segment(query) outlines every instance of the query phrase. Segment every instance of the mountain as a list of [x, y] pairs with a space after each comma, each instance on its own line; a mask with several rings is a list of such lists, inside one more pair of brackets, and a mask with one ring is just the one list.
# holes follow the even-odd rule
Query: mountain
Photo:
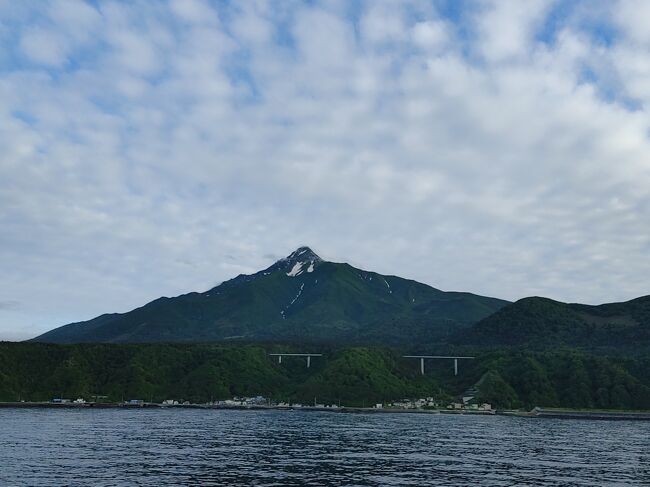
[[457, 344], [487, 347], [502, 346], [524, 346], [538, 348], [555, 347], [559, 346], [589, 348], [633, 348], [650, 347], [650, 296], [645, 296], [627, 302], [604, 304], [596, 306], [564, 303], [541, 297], [533, 297], [525, 298], [504, 307], [492, 315], [485, 318], [469, 329], [461, 331], [452, 341]]
[[31, 341], [59, 343], [96, 342], [126, 343], [131, 342], [202, 342], [230, 340], [360, 344], [365, 343], [416, 347], [438, 343], [455, 333], [490, 315], [506, 305], [507, 301], [460, 292], [445, 292], [415, 281], [357, 269], [347, 264], [324, 261], [308, 247], [302, 247], [269, 267], [252, 275], [240, 275], [203, 293], [191, 293], [172, 298], [160, 298], [127, 313], [102, 315], [89, 321], [69, 324], [43, 334]]

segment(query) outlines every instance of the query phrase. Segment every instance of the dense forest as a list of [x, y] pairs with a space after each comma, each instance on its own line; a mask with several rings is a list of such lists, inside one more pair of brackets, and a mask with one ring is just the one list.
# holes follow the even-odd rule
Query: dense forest
[[48, 400], [54, 397], [86, 397], [105, 396], [111, 401], [133, 398], [157, 401], [171, 398], [202, 402], [240, 396], [260, 395], [280, 400], [313, 402], [315, 396], [321, 401], [333, 402], [341, 400], [351, 405], [364, 401], [416, 396], [436, 388], [433, 379], [417, 377], [413, 371], [399, 367], [391, 353], [384, 350], [354, 349], [339, 351], [321, 350], [326, 356], [313, 359], [309, 370], [303, 358], [286, 358], [281, 365], [267, 355], [268, 349], [253, 345], [167, 344], [136, 344], [120, 345], [98, 344], [59, 345], [32, 343], [0, 343], [0, 400]]
[[66, 345], [0, 342], [0, 401], [44, 401], [56, 397], [92, 399], [102, 395], [107, 402], [134, 399], [160, 401], [170, 398], [195, 402], [204, 402], [244, 395], [261, 395], [277, 400], [308, 403], [314, 402], [360, 406], [400, 399], [433, 396], [442, 402], [451, 401], [468, 388], [478, 389], [476, 401], [485, 401], [501, 408], [531, 408], [537, 406], [556, 406], [580, 408], [650, 409], [650, 355], [630, 358], [600, 356], [571, 350], [533, 352], [513, 349], [477, 353], [475, 360], [462, 361], [457, 377], [449, 361], [428, 361], [425, 376], [420, 374], [417, 360], [403, 358], [400, 350], [385, 348], [322, 348], [309, 351], [323, 353], [323, 357], [315, 357], [308, 369], [303, 358], [287, 357], [280, 365], [268, 352], [297, 350], [276, 345], [172, 344], [86, 344]]
[[567, 350], [538, 352], [511, 350], [489, 353], [481, 355], [471, 380], [478, 378], [477, 383], [482, 399], [504, 407], [516, 407], [529, 409], [536, 406], [580, 408], [624, 409], [650, 409], [650, 357], [623, 358], [619, 356], [605, 357], [567, 349]]
[[454, 344], [485, 348], [502, 347], [525, 347], [529, 349], [541, 350], [562, 347], [569, 347], [609, 353], [617, 351], [627, 354], [647, 354], [650, 350], [650, 296], [645, 296], [622, 303], [610, 303], [597, 306], [564, 303], [541, 297], [533, 297], [525, 298], [502, 308], [468, 329], [461, 330], [449, 341]]

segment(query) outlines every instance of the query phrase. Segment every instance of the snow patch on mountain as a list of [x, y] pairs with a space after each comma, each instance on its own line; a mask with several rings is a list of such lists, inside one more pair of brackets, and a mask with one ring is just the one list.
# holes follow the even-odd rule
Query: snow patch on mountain
[[388, 289], [388, 293], [391, 294], [392, 294], [392, 291], [389, 284], [385, 278], [383, 279]]
[[300, 297], [304, 289], [305, 283], [302, 283], [299, 290], [297, 294], [285, 308], [280, 311], [280, 313], [283, 319], [286, 319], [286, 315], [285, 313]]
[[306, 284], [302, 283], [298, 293], [293, 299], [287, 308], [294, 304], [300, 296], [302, 294], [304, 287], [304, 285]]
[[287, 276], [292, 277], [298, 276], [302, 271], [302, 266], [305, 264], [302, 262], [298, 262], [296, 263], [295, 263], [291, 270], [286, 274]]

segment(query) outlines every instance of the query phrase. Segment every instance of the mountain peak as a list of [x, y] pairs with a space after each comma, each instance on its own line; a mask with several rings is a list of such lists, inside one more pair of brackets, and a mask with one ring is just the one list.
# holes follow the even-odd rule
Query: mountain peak
[[295, 262], [302, 261], [300, 262], [310, 261], [319, 262], [323, 260], [307, 246], [301, 246], [284, 259], [283, 260], [291, 262]]
[[277, 262], [274, 266], [284, 270], [287, 276], [291, 277], [295, 277], [305, 272], [309, 273], [313, 272], [316, 266], [317, 266], [324, 261], [307, 246], [301, 246], [285, 258], [284, 258]]

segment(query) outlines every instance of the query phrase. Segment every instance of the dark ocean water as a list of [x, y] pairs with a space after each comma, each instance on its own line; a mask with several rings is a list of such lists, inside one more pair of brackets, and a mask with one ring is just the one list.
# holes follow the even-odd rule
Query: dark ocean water
[[331, 486], [346, 485], [371, 486], [402, 485], [585, 486], [650, 485], [650, 422], [533, 419], [447, 415], [390, 414], [348, 414], [276, 411], [157, 410], [87, 410], [4, 409], [0, 411], [0, 485], [92, 485], [97, 486], [120, 485], [262, 485], [266, 486], [315, 485]]

